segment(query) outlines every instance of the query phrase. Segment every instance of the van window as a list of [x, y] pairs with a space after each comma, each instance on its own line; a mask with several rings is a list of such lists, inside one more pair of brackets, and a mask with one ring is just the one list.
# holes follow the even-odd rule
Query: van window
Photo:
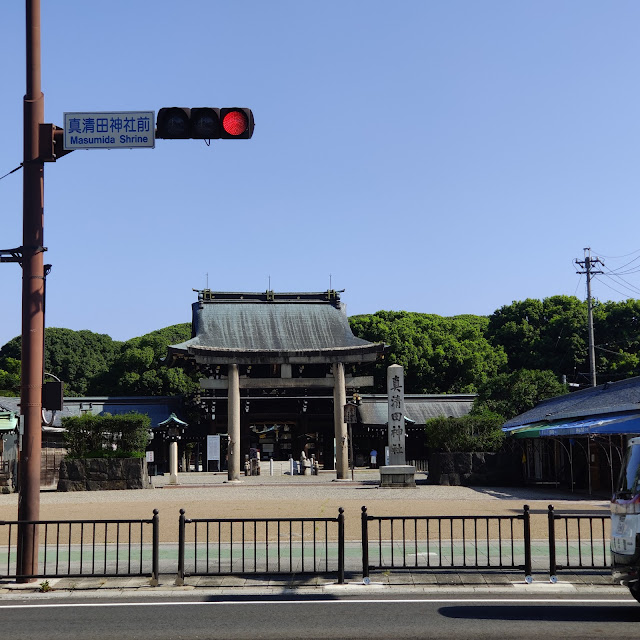
[[618, 485], [618, 491], [630, 492], [635, 494], [640, 492], [640, 445], [633, 445], [628, 448], [622, 467]]

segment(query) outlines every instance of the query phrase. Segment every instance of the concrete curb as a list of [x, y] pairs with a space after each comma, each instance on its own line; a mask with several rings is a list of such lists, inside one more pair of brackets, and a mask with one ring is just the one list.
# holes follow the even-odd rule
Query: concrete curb
[[[474, 584], [449, 582], [441, 584], [428, 584], [417, 581], [404, 584], [392, 584], [380, 581], [373, 577], [370, 584], [365, 584], [360, 580], [350, 580], [342, 585], [332, 582], [308, 585], [274, 584], [263, 586], [238, 582], [234, 585], [230, 584], [216, 586], [191, 584], [180, 586], [174, 584], [174, 576], [162, 576], [157, 587], [151, 587], [148, 578], [63, 578], [44, 580], [23, 584], [5, 581], [0, 582], [0, 597], [10, 599], [25, 599], [44, 600], [52, 598], [71, 597], [140, 597], [170, 595], [175, 598], [189, 595], [215, 597], [235, 596], [250, 597], [280, 597], [285, 596], [308, 597], [320, 597], [324, 595], [356, 595], [364, 597], [383, 594], [405, 595], [414, 594], [426, 595], [447, 594], [514, 594], [535, 596], [590, 595], [628, 595], [626, 588], [619, 585], [564, 581], [554, 583], [537, 579], [528, 585], [524, 580], [492, 581], [490, 576], [482, 583]], [[42, 585], [46, 582], [49, 590], [42, 591]]]

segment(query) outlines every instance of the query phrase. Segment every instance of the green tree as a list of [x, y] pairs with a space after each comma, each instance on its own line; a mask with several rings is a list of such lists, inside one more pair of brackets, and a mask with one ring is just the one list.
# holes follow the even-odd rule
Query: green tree
[[545, 371], [522, 369], [511, 373], [504, 373], [487, 380], [479, 387], [472, 413], [480, 415], [488, 411], [502, 416], [503, 422], [513, 417], [531, 409], [544, 399], [561, 395], [568, 392], [566, 387], [558, 381], [557, 376], [550, 370]]
[[2, 362], [2, 368], [0, 368], [0, 395], [9, 396], [20, 396], [20, 378], [21, 364], [19, 360], [6, 356]]
[[[61, 328], [45, 328], [45, 371], [53, 374], [65, 382], [65, 394], [69, 396], [80, 396], [97, 393], [91, 384], [99, 375], [107, 371], [113, 362], [118, 343], [113, 341], [108, 335], [94, 333], [87, 330], [77, 331]], [[8, 359], [21, 360], [21, 337], [16, 337], [4, 345], [0, 351], [0, 368], [6, 369]]]
[[587, 308], [585, 303], [572, 296], [552, 296], [541, 301], [530, 299], [506, 305], [497, 310], [490, 316], [486, 335], [494, 346], [503, 348], [507, 355], [509, 370], [514, 371], [520, 369], [532, 369], [551, 370], [557, 375], [572, 375], [577, 372], [584, 371], [587, 359]]
[[377, 364], [375, 373], [376, 389], [385, 388], [386, 368], [389, 364], [400, 364], [404, 367], [407, 393], [442, 393], [473, 392], [480, 383], [499, 372], [506, 365], [506, 356], [502, 347], [493, 347], [484, 335], [489, 321], [485, 318], [467, 315], [447, 318], [435, 315], [410, 312], [380, 311], [374, 314], [350, 317], [351, 328], [356, 336], [375, 342], [383, 342], [389, 345], [390, 351], [387, 360]]
[[640, 374], [640, 300], [630, 299], [622, 302], [607, 302], [597, 305], [594, 310], [594, 328], [596, 348], [596, 359], [598, 375], [608, 380], [620, 379]]
[[102, 389], [108, 389], [111, 395], [167, 395], [188, 394], [198, 390], [198, 376], [193, 363], [185, 363], [185, 368], [164, 366], [163, 360], [167, 354], [167, 346], [183, 342], [191, 337], [191, 323], [175, 325], [129, 340], [122, 344], [109, 372], [100, 379]]

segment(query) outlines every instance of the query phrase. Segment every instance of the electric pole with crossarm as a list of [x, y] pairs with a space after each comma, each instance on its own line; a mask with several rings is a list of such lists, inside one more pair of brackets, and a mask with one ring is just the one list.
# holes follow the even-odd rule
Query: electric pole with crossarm
[[594, 338], [593, 317], [593, 306], [591, 292], [591, 280], [594, 274], [603, 274], [602, 270], [594, 271], [593, 264], [600, 264], [604, 267], [604, 263], [598, 258], [592, 258], [590, 248], [584, 248], [584, 260], [581, 261], [577, 259], [574, 262], [585, 270], [576, 272], [579, 274], [586, 274], [588, 311], [588, 325], [589, 347], [590, 382], [592, 387], [597, 386], [596, 373], [595, 350]]

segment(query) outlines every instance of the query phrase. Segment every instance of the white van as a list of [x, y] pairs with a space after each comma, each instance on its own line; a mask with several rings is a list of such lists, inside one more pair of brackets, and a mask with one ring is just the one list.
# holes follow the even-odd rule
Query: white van
[[640, 602], [640, 437], [635, 437], [629, 440], [616, 491], [612, 498], [611, 507], [611, 554], [612, 570], [614, 582], [627, 586], [634, 598]]

